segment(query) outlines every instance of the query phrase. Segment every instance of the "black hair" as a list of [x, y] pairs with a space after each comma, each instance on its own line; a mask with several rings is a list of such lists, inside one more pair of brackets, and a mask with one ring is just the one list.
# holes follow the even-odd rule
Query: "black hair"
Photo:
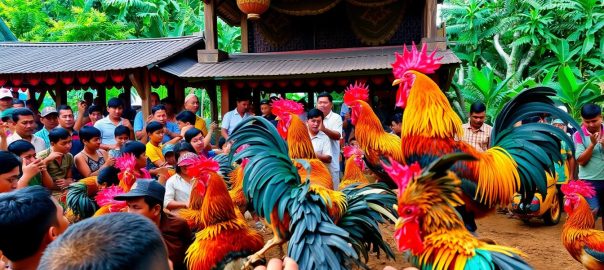
[[251, 101], [251, 99], [249, 95], [238, 95], [236, 98], [236, 102], [247, 101]]
[[[169, 269], [168, 262], [168, 253], [159, 229], [152, 221], [141, 215], [129, 213], [111, 213], [102, 216], [86, 219], [71, 226], [58, 238], [49, 245], [43, 255], [38, 266], [38, 270], [50, 270], [54, 269], [71, 270], [81, 269], [98, 270], [129, 269], [133, 270], [154, 269]], [[94, 250], [94, 252], [80, 252], [83, 250]]]
[[402, 113], [398, 113], [394, 114], [391, 118], [391, 121], [396, 123], [398, 124], [402, 123], [402, 119], [403, 115]]
[[330, 103], [334, 102], [333, 101], [333, 97], [327, 92], [324, 92], [320, 93], [317, 97], [317, 99], [323, 97], [327, 97]]
[[260, 101], [260, 105], [269, 105], [271, 104], [269, 103], [273, 101], [271, 99], [270, 101], [265, 99]]
[[117, 108], [122, 107], [123, 109], [123, 103], [121, 99], [117, 98], [113, 97], [115, 98], [112, 98], [108, 101], [107, 106], [109, 108]]
[[25, 106], [25, 102], [23, 100], [17, 99], [13, 99], [13, 100], [12, 104], [14, 105], [19, 104]]
[[598, 106], [592, 103], [587, 103], [589, 104], [585, 104], [581, 109], [581, 117], [585, 119], [591, 119], [601, 115], [602, 114], [600, 106]]
[[164, 125], [159, 122], [155, 121], [153, 121], [148, 124], [147, 125], [145, 129], [148, 134], [152, 134], [154, 132], [158, 130], [160, 130], [164, 128]]
[[110, 166], [101, 169], [97, 177], [97, 182], [99, 185], [106, 184], [107, 188], [108, 187], [113, 185], [118, 186], [120, 181], [118, 175], [120, 171], [120, 170], [112, 166]]
[[12, 261], [19, 261], [36, 255], [50, 227], [58, 223], [57, 216], [57, 207], [53, 201], [49, 192], [44, 188], [40, 186], [31, 186], [11, 192], [0, 194], [0, 249], [7, 258]]
[[307, 114], [307, 119], [313, 119], [311, 118], [321, 117], [321, 119], [325, 119], [324, 118], [323, 112], [315, 108], [309, 110]]
[[539, 122], [541, 119], [541, 117], [539, 116], [533, 116], [522, 120], [521, 122], [522, 124], [535, 123]]
[[222, 149], [225, 143], [226, 143], [226, 139], [224, 137], [220, 137], [218, 144], [218, 148]]
[[16, 123], [17, 123], [21, 115], [22, 116], [30, 116], [34, 117], [34, 113], [28, 108], [16, 108], [13, 110], [12, 117], [12, 121]]
[[102, 108], [99, 106], [95, 105], [91, 105], [88, 110], [88, 113], [91, 114], [94, 112], [98, 112], [102, 113]]
[[174, 103], [173, 99], [169, 97], [166, 97], [160, 101], [160, 103], [165, 104], [172, 104]]
[[34, 146], [31, 142], [21, 139], [13, 142], [8, 145], [7, 150], [13, 154], [17, 156], [19, 156], [24, 153], [31, 150], [35, 150]]
[[17, 157], [12, 153], [7, 151], [0, 150], [0, 164], [2, 164], [2, 166], [0, 166], [0, 174], [4, 174], [9, 172], [13, 170], [16, 167], [20, 167], [21, 163]]
[[153, 115], [158, 111], [162, 110], [167, 111], [166, 107], [164, 106], [166, 105], [161, 104], [154, 106], [151, 110], [151, 114]]
[[85, 141], [89, 141], [96, 137], [101, 137], [101, 131], [98, 129], [92, 126], [84, 126], [80, 129], [79, 134], [79, 138], [82, 143]]
[[127, 141], [122, 147], [122, 153], [126, 154], [127, 153], [132, 153], [135, 157], [136, 158], [140, 157], [146, 150], [146, 145], [138, 141]]
[[163, 212], [163, 201], [161, 201], [157, 199], [153, 198], [149, 196], [145, 196], [143, 197], [146, 204], [148, 205], [149, 209], [151, 209], [157, 205], [161, 206], [160, 207], [160, 213]]
[[176, 120], [184, 123], [188, 123], [194, 125], [195, 125], [196, 119], [196, 115], [193, 113], [189, 111], [186, 110], [181, 112], [176, 116]]
[[193, 137], [198, 136], [196, 135], [202, 134], [201, 130], [200, 130], [196, 128], [191, 128], [185, 132], [184, 137], [186, 142], [190, 143]]
[[[175, 160], [176, 158], [177, 162], [180, 157], [180, 152], [185, 151], [193, 153], [197, 153], [193, 146], [188, 142], [184, 141], [179, 141], [178, 143], [174, 145], [174, 150]], [[176, 166], [175, 171], [176, 169], [176, 173], [181, 173], [181, 171], [180, 166]]]
[[150, 95], [154, 95], [157, 96], [157, 97], [159, 101], [160, 97], [158, 93], [156, 92], [151, 92]]
[[67, 139], [71, 136], [69, 132], [65, 129], [61, 127], [57, 127], [49, 131], [48, 137], [51, 143], [57, 143], [61, 140]]
[[130, 128], [127, 127], [122, 125], [120, 125], [116, 127], [114, 131], [114, 136], [116, 137], [122, 135], [126, 135], [130, 136], [130, 132], [131, 134]]
[[477, 113], [481, 113], [486, 111], [486, 107], [485, 104], [479, 101], [475, 101], [477, 102], [472, 103], [470, 107], [470, 114]]
[[85, 92], [83, 95], [84, 98], [89, 95], [92, 99], [93, 97], [93, 93], [91, 92]]
[[64, 110], [68, 110], [72, 112], [73, 114], [73, 111], [71, 107], [67, 105], [64, 104], [57, 107], [57, 112], [60, 114], [61, 111]]

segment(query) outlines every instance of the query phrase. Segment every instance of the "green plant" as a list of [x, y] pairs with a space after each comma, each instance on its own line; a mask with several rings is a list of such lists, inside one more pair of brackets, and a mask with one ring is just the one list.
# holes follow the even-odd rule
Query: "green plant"
[[598, 103], [604, 101], [604, 96], [602, 93], [599, 83], [602, 83], [602, 77], [592, 77], [586, 81], [583, 81], [574, 74], [571, 68], [567, 65], [561, 65], [557, 73], [558, 75], [558, 82], [551, 84], [554, 89], [556, 89], [557, 93], [556, 99], [565, 104], [568, 109], [569, 114], [579, 121], [580, 117], [580, 110], [582, 106], [588, 103]]

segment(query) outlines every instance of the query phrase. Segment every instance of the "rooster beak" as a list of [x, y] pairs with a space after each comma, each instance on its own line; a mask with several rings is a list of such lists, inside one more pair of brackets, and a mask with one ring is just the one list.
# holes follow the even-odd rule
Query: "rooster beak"
[[401, 79], [396, 79], [392, 82], [392, 86], [395, 86], [401, 83]]
[[396, 222], [395, 225], [395, 230], [397, 230], [401, 229], [404, 223], [404, 222], [403, 218], [401, 218], [399, 217]]

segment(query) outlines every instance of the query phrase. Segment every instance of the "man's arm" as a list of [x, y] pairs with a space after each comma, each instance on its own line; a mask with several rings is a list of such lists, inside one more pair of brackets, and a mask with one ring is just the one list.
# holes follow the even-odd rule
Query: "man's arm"
[[90, 121], [89, 119], [85, 119], [84, 114], [87, 109], [87, 105], [85, 102], [81, 101], [79, 102], [78, 103], [78, 113], [76, 121], [73, 128], [75, 129], [73, 130], [79, 131], [81, 128], [83, 126]]
[[321, 123], [320, 130], [324, 132], [331, 140], [339, 140], [342, 136], [341, 137], [342, 129], [342, 121], [340, 117], [339, 116], [335, 116], [335, 124], [331, 127], [329, 127], [334, 129], [331, 129], [327, 128], [324, 121]]
[[590, 135], [590, 143], [588, 147], [586, 147], [581, 143], [576, 143], [577, 162], [580, 166], [584, 166], [587, 165], [592, 156], [593, 152], [594, 149], [597, 144], [597, 139], [599, 136], [598, 132]]

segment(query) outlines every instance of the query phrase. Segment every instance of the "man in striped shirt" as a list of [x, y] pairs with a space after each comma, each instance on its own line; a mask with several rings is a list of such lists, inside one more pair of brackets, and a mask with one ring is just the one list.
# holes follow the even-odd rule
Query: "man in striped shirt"
[[492, 128], [490, 125], [484, 123], [486, 118], [486, 106], [481, 102], [477, 101], [472, 104], [470, 108], [469, 122], [462, 125], [464, 133], [462, 140], [463, 141], [471, 145], [479, 151], [483, 152], [487, 150], [490, 146], [490, 140]]

